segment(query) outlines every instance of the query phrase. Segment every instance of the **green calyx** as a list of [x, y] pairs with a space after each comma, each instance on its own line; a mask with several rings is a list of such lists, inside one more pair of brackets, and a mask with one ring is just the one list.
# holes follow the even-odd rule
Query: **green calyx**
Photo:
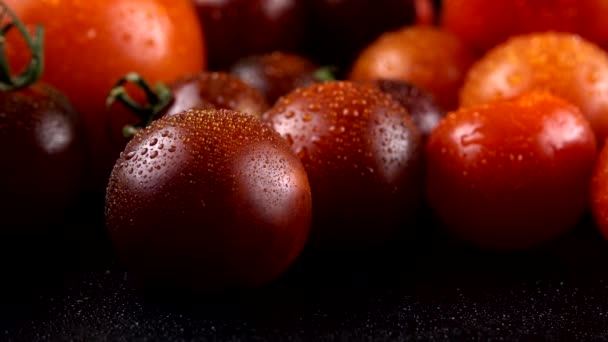
[[[156, 83], [153, 88], [137, 73], [131, 72], [122, 77], [111, 90], [109, 95], [106, 100], [106, 106], [108, 110], [114, 102], [118, 101], [124, 105], [142, 120], [134, 125], [128, 125], [123, 128], [123, 135], [127, 138], [131, 138], [141, 129], [149, 125], [171, 102], [173, 95], [169, 88], [164, 84], [160, 82]], [[145, 93], [147, 103], [141, 104], [134, 100], [128, 93], [125, 87], [126, 83], [132, 83], [139, 87]]]
[[[42, 74], [44, 61], [43, 58], [43, 41], [44, 29], [41, 25], [36, 26], [35, 36], [32, 36], [28, 31], [23, 22], [21, 22], [14, 12], [2, 1], [0, 1], [0, 22], [4, 21], [4, 17], [8, 14], [9, 22], [0, 28], [0, 91], [9, 91], [28, 86], [39, 80]], [[31, 55], [29, 64], [21, 74], [14, 76], [12, 75], [5, 51], [6, 35], [13, 27], [17, 29], [29, 48]]]

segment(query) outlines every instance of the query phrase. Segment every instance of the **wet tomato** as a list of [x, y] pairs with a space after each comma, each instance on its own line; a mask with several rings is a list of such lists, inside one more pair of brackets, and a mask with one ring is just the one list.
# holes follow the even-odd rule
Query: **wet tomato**
[[191, 289], [224, 289], [257, 287], [273, 281], [287, 269], [303, 248], [308, 234], [311, 217], [311, 195], [307, 176], [301, 163], [291, 152], [286, 142], [277, 134], [251, 115], [234, 111], [233, 110], [193, 110], [160, 118], [138, 133], [129, 143], [114, 167], [109, 183], [106, 200], [106, 220], [110, 235], [120, 258], [141, 283], [155, 287]]
[[578, 106], [591, 123], [600, 146], [608, 135], [608, 54], [597, 46], [573, 34], [546, 32], [514, 37], [491, 50], [471, 67], [468, 73], [460, 95], [461, 106], [481, 104], [496, 99], [513, 97], [527, 91], [535, 90], [548, 91], [565, 99]]
[[[105, 187], [111, 168], [118, 156], [110, 146], [110, 137], [106, 134], [107, 118], [105, 102], [108, 91], [121, 76], [135, 70], [151, 82], [170, 81], [187, 74], [200, 72], [205, 65], [204, 42], [196, 12], [189, 0], [101, 0], [80, 1], [72, 0], [50, 1], [28, 0], [7, 0], [7, 2], [27, 25], [42, 24], [45, 29], [45, 69], [42, 79], [66, 94], [82, 117], [91, 161], [91, 189], [100, 190]], [[8, 58], [17, 69], [26, 64], [29, 54], [22, 41], [9, 33], [7, 48]]]
[[382, 91], [389, 95], [406, 109], [414, 122], [422, 134], [424, 141], [429, 136], [439, 123], [446, 115], [446, 111], [439, 105], [431, 94], [410, 83], [397, 80], [381, 80], [371, 82]]
[[472, 51], [456, 36], [433, 27], [421, 26], [414, 26], [391, 32], [386, 33], [365, 48], [357, 58], [350, 72], [349, 79], [357, 81], [368, 81], [378, 79], [393, 79], [407, 81], [431, 93], [442, 106], [449, 110], [456, 108], [458, 100], [458, 92], [464, 80], [466, 72], [476, 58]]
[[414, 217], [421, 198], [421, 134], [404, 108], [374, 86], [342, 81], [331, 81], [297, 89], [280, 99], [262, 118], [266, 121], [290, 143], [292, 151], [301, 159], [308, 174], [313, 196], [313, 222], [311, 230], [311, 247], [322, 249], [356, 249], [368, 247], [395, 237], [400, 229], [405, 229]]
[[526, 93], [514, 99], [498, 101], [449, 113], [430, 136], [426, 146], [427, 172], [427, 196], [432, 209], [454, 236], [482, 248], [505, 250], [531, 248], [557, 237], [575, 225], [588, 205], [588, 187], [596, 157], [596, 141], [590, 125], [577, 107], [548, 93]]
[[442, 26], [447, 30], [456, 34], [480, 51], [484, 51], [507, 40], [510, 36], [535, 32], [552, 31], [570, 32], [579, 34], [605, 47], [608, 46], [608, 25], [606, 21], [608, 14], [608, 2], [601, 0], [562, 0], [540, 1], [502, 0], [487, 1], [483, 0], [444, 0], [442, 8]]

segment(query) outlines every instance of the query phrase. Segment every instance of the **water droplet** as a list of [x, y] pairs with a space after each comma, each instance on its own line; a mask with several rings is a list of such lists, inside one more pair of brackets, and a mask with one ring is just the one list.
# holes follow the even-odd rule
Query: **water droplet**
[[158, 143], [158, 139], [157, 138], [153, 138], [149, 143], [149, 146], [153, 146], [157, 144]]
[[143, 148], [140, 153], [141, 155], [145, 155], [148, 151], [148, 150], [147, 148]]
[[169, 134], [170, 133], [166, 130], [162, 132], [161, 135], [163, 137], [167, 137]]
[[312, 116], [310, 114], [306, 114], [305, 116], [304, 114], [303, 120], [304, 122], [308, 122], [312, 121]]
[[127, 154], [126, 154], [125, 158], [126, 160], [130, 160], [137, 155], [136, 154], [133, 150], [132, 152], [130, 152]]
[[295, 116], [295, 112], [293, 111], [288, 111], [285, 115], [286, 118], [291, 118]]
[[169, 153], [170, 152], [175, 152], [176, 150], [176, 146], [172, 145], [168, 148]]
[[152, 159], [156, 158], [158, 155], [159, 154], [158, 151], [152, 151], [149, 157]]

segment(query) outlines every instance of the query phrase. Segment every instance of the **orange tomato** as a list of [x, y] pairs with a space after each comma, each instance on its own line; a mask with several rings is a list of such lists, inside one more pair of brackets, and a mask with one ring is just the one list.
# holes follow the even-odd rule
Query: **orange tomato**
[[[116, 148], [112, 148], [107, 128], [107, 115], [105, 101], [110, 89], [119, 78], [128, 72], [136, 71], [150, 82], [171, 81], [181, 76], [203, 70], [206, 64], [204, 41], [200, 23], [191, 1], [183, 0], [7, 0], [7, 4], [33, 32], [34, 25], [41, 24], [45, 29], [45, 67], [42, 79], [54, 86], [67, 95], [81, 115], [89, 149], [91, 178], [94, 190], [101, 190], [107, 183], [111, 168], [118, 156]], [[9, 60], [16, 71], [20, 69], [29, 61], [29, 53], [17, 31], [9, 32], [6, 50]]]

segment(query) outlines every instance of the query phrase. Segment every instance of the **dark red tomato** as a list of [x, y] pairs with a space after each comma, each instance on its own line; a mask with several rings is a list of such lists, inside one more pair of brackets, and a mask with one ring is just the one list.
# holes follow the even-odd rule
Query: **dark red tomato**
[[80, 190], [85, 162], [85, 153], [77, 114], [66, 97], [47, 85], [38, 84], [7, 92], [0, 92], [0, 152], [3, 166], [0, 170], [0, 236], [11, 235], [26, 236], [43, 231], [65, 218], [66, 211]]
[[131, 140], [114, 167], [109, 183], [106, 200], [106, 223], [117, 252], [129, 270], [144, 284], [162, 288], [203, 289], [220, 289], [256, 287], [273, 281], [286, 270], [303, 249], [308, 234], [311, 217], [311, 194], [306, 174], [299, 160], [291, 153], [287, 144], [279, 135], [248, 114], [226, 110], [192, 110], [156, 120]]
[[442, 7], [442, 26], [447, 30], [456, 34], [473, 46], [481, 51], [485, 51], [504, 41], [513, 35], [535, 32], [551, 31], [571, 32], [579, 34], [603, 46], [608, 46], [608, 2], [601, 0], [562, 0], [540, 1], [500, 0], [444, 0]]
[[409, 82], [429, 92], [434, 96], [441, 106], [449, 110], [456, 108], [458, 101], [458, 92], [463, 82], [467, 71], [476, 58], [472, 51], [456, 36], [433, 27], [421, 26], [413, 26], [396, 31], [386, 33], [363, 50], [356, 60], [350, 72], [349, 79], [357, 81], [372, 81], [378, 79], [393, 79]]
[[529, 93], [511, 100], [505, 100], [459, 110], [448, 114], [431, 135], [426, 146], [427, 172], [427, 197], [432, 208], [453, 236], [483, 248], [505, 250], [531, 248], [557, 237], [575, 225], [588, 205], [588, 186], [597, 154], [595, 137], [590, 125], [577, 107], [548, 93]]
[[349, 66], [359, 52], [366, 46], [379, 37], [382, 33], [400, 28], [406, 25], [413, 24], [416, 20], [415, 0], [384, 0], [380, 1], [358, 0], [311, 0], [311, 17], [308, 22], [307, 30], [308, 34], [307, 49], [312, 52], [317, 62], [324, 65], [330, 64], [345, 68]]
[[276, 50], [295, 51], [299, 49], [303, 38], [307, 4], [308, 0], [208, 0], [191, 0], [196, 7], [203, 26], [207, 43], [209, 66], [212, 70], [226, 70], [239, 59], [251, 55], [271, 52]]
[[387, 240], [393, 237], [413, 219], [421, 198], [421, 135], [405, 109], [375, 87], [349, 82], [331, 81], [297, 89], [279, 100], [276, 105], [264, 114], [263, 118], [290, 143], [291, 149], [301, 160], [308, 174], [313, 196], [313, 220], [311, 242], [315, 247], [333, 249], [367, 247]]
[[192, 108], [205, 108], [228, 109], [246, 113], [258, 118], [269, 108], [268, 104], [262, 94], [242, 81], [238, 78], [227, 73], [219, 72], [204, 72], [199, 74], [185, 77], [171, 83], [170, 88], [173, 95], [173, 101], [169, 107], [165, 111], [164, 115], [173, 115]]
[[602, 144], [608, 135], [608, 54], [595, 45], [575, 35], [564, 33], [537, 33], [515, 37], [491, 50], [472, 66], [467, 75], [460, 94], [461, 106], [477, 105], [496, 99], [509, 98], [533, 90], [549, 91], [578, 106], [590, 122], [595, 132], [598, 143]]
[[[107, 115], [105, 104], [107, 93], [118, 79], [127, 73], [136, 70], [151, 82], [163, 81], [168, 82], [184, 75], [201, 72], [205, 64], [204, 43], [198, 19], [190, 0], [71, 0], [51, 1], [29, 0], [7, 0], [6, 2], [28, 26], [40, 24], [45, 27], [45, 69], [42, 79], [58, 89], [67, 96], [81, 115], [86, 134], [91, 162], [92, 190], [104, 189], [112, 167], [118, 156], [111, 147], [110, 138], [107, 134]], [[29, 52], [12, 31], [8, 36], [7, 55], [17, 70], [29, 61]]]
[[373, 82], [380, 90], [389, 95], [400, 104], [407, 109], [413, 121], [419, 129], [422, 134], [425, 141], [431, 133], [445, 116], [447, 112], [441, 108], [431, 94], [410, 83], [397, 80], [377, 80]]
[[591, 207], [594, 218], [598, 228], [604, 238], [608, 239], [608, 146], [605, 144], [600, 153], [597, 161], [595, 167], [591, 184]]
[[[140, 75], [132, 73], [124, 76], [116, 87], [111, 90], [110, 95], [115, 102], [125, 98], [128, 100], [120, 104], [113, 104], [109, 109], [110, 123], [108, 127], [108, 134], [113, 137], [113, 146], [117, 155], [121, 152], [136, 130], [146, 126], [152, 121], [166, 115], [174, 115], [193, 108], [204, 109], [229, 109], [246, 113], [259, 118], [269, 107], [263, 95], [236, 77], [224, 72], [203, 72], [198, 74], [185, 76], [167, 85], [157, 84], [153, 87], [146, 82]], [[138, 102], [130, 97], [134, 90], [139, 90], [147, 101]], [[126, 89], [131, 85], [138, 85], [139, 89]], [[131, 105], [129, 98], [136, 103]], [[127, 84], [131, 81], [135, 84]]]
[[232, 66], [231, 73], [242, 80], [249, 85], [263, 93], [270, 104], [274, 104], [278, 98], [286, 94], [299, 87], [307, 86], [316, 80], [315, 73], [320, 67], [306, 58], [299, 55], [275, 51], [271, 53], [263, 55], [251, 56], [240, 60]]

